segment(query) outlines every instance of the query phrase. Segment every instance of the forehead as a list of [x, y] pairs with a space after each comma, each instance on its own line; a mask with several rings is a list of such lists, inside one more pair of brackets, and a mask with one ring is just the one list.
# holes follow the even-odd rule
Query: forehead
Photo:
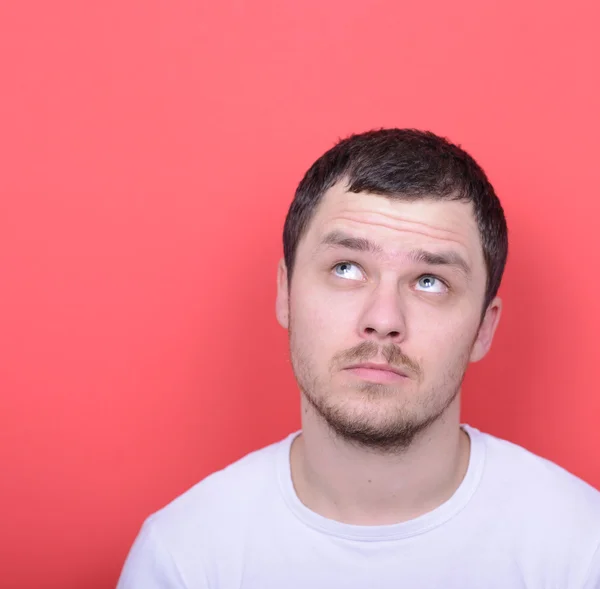
[[471, 265], [484, 264], [479, 232], [474, 215], [472, 203], [453, 200], [438, 200], [426, 197], [411, 201], [365, 193], [351, 193], [346, 191], [344, 185], [338, 184], [327, 191], [320, 202], [303, 241], [309, 250], [314, 251], [329, 232], [340, 230], [358, 237], [364, 237], [377, 243], [386, 255], [392, 256], [399, 255], [413, 247], [427, 247], [431, 249], [455, 250], [464, 256]]

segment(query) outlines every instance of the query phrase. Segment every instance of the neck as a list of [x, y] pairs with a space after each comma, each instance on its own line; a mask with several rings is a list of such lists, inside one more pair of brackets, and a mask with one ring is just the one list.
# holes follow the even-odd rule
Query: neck
[[469, 462], [470, 446], [468, 435], [460, 429], [459, 394], [443, 416], [416, 437], [408, 448], [396, 454], [381, 454], [348, 442], [335, 434], [327, 424], [303, 398], [302, 412], [302, 434], [295, 439], [291, 451], [292, 478], [299, 498], [309, 508], [325, 517], [346, 523], [360, 525], [384, 525], [406, 521], [433, 510], [451, 497], [465, 476]]

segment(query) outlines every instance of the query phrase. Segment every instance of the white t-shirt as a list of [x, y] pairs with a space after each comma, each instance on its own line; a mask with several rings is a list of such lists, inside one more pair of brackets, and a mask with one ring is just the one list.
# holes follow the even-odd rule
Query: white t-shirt
[[146, 520], [130, 552], [120, 578], [118, 589], [517, 589], [600, 589], [600, 492], [558, 466], [518, 446], [464, 425], [471, 439], [471, 456], [466, 476], [452, 497], [433, 511], [403, 523], [380, 526], [349, 525], [324, 518], [301, 504], [292, 484], [289, 456], [291, 443], [298, 431], [277, 443], [250, 454], [222, 470], [212, 474]]

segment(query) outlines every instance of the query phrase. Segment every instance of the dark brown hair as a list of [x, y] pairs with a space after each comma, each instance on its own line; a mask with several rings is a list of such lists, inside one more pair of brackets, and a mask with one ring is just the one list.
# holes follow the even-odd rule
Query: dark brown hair
[[299, 184], [285, 220], [283, 235], [284, 255], [290, 282], [292, 277], [296, 250], [325, 192], [339, 182], [345, 181], [348, 191], [356, 193], [366, 192], [387, 197], [411, 201], [423, 198], [457, 200], [473, 203], [475, 217], [479, 230], [487, 272], [487, 283], [483, 311], [497, 294], [505, 267], [508, 251], [508, 235], [506, 221], [501, 204], [483, 170], [470, 155], [458, 146], [432, 133], [413, 129], [381, 129], [353, 135], [340, 141], [317, 160], [309, 169]]

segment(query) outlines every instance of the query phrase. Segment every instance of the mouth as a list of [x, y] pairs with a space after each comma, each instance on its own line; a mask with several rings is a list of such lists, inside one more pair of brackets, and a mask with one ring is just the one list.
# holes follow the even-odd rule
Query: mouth
[[346, 367], [344, 370], [359, 378], [375, 382], [398, 382], [408, 378], [407, 374], [400, 370], [388, 364], [368, 363], [361, 363]]

